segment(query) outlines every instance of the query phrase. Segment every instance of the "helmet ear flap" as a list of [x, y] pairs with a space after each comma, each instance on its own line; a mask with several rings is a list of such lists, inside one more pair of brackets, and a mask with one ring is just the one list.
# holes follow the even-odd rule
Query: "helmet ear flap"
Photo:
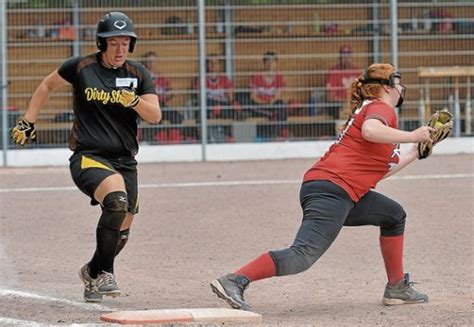
[[136, 42], [137, 39], [133, 37], [130, 38], [129, 49], [129, 53], [133, 53]]
[[99, 51], [103, 52], [106, 51], [107, 46], [106, 39], [101, 37], [96, 36], [96, 45]]

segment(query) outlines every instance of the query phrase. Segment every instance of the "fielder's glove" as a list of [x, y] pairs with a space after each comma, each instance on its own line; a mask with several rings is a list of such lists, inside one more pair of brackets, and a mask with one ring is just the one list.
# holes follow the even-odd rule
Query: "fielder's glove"
[[135, 108], [138, 104], [140, 100], [140, 98], [136, 93], [132, 83], [129, 88], [125, 88], [120, 90], [119, 102], [126, 108]]
[[29, 122], [25, 119], [24, 118], [17, 122], [17, 124], [11, 130], [11, 138], [13, 142], [22, 146], [29, 140], [31, 141], [35, 141], [36, 139], [36, 130], [34, 124], [34, 123]]
[[453, 126], [453, 118], [451, 113], [446, 109], [436, 111], [429, 119], [426, 125], [432, 127], [436, 130], [431, 133], [432, 143], [428, 142], [420, 142], [418, 145], [418, 155], [419, 159], [424, 159], [428, 157], [432, 154], [433, 146], [445, 139], [451, 131]]

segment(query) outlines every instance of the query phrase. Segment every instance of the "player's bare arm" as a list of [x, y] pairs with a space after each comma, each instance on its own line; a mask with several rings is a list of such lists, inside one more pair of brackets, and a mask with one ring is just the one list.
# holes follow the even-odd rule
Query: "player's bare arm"
[[70, 84], [58, 74], [57, 69], [44, 78], [35, 91], [31, 99], [27, 110], [23, 118], [29, 122], [34, 123], [36, 120], [39, 112], [48, 99], [51, 93], [60, 87]]
[[149, 123], [159, 123], [162, 117], [159, 101], [157, 95], [153, 94], [145, 94], [140, 96], [140, 100], [135, 108], [134, 108], [140, 116], [143, 119]]
[[395, 129], [385, 125], [382, 121], [375, 119], [368, 119], [363, 123], [362, 128], [362, 135], [365, 140], [376, 143], [383, 143], [387, 144], [394, 143], [414, 143], [431, 140], [430, 133], [433, 129], [427, 126], [423, 126], [411, 132]]

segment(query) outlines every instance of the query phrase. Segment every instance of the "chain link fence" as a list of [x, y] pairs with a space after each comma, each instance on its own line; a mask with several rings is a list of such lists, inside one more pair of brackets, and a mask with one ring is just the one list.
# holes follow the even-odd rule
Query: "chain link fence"
[[[392, 30], [394, 16], [390, 10], [390, 1], [240, 1], [226, 0], [205, 2], [206, 97], [205, 101], [206, 115], [201, 115], [199, 68], [198, 1], [80, 1], [6, 1], [6, 71], [2, 73], [2, 87], [6, 88], [7, 128], [11, 127], [26, 109], [31, 95], [43, 77], [55, 69], [68, 57], [96, 52], [95, 30], [98, 20], [107, 12], [115, 10], [123, 11], [134, 21], [138, 40], [132, 59], [140, 61], [153, 73], [164, 114], [163, 121], [157, 125], [141, 123], [139, 136], [141, 143], [158, 144], [201, 143], [201, 117], [206, 117], [207, 143], [296, 141], [336, 138], [339, 126], [346, 118], [342, 109], [347, 85], [372, 62], [397, 62], [408, 90], [405, 103], [399, 112], [401, 127], [408, 130], [416, 128], [432, 110], [448, 107], [454, 112], [457, 120], [455, 135], [470, 135], [472, 131], [471, 94], [474, 65], [474, 3], [470, 1], [398, 1], [396, 31]], [[71, 89], [64, 88], [54, 94], [42, 110], [38, 122], [38, 142], [28, 146], [42, 148], [66, 147], [73, 119]], [[398, 51], [394, 52], [391, 43], [395, 31], [398, 38]]]

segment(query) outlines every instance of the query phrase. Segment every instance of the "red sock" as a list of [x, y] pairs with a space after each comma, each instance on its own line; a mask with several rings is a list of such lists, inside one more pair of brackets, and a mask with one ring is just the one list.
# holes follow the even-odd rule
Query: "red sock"
[[250, 281], [254, 281], [275, 276], [276, 270], [274, 262], [272, 258], [268, 252], [261, 255], [255, 259], [239, 269], [234, 273], [237, 275], [242, 275], [247, 277]]
[[380, 236], [380, 244], [381, 250], [385, 265], [387, 275], [388, 279], [390, 285], [394, 285], [404, 278], [403, 263], [403, 243], [404, 235], [400, 235], [398, 236]]

